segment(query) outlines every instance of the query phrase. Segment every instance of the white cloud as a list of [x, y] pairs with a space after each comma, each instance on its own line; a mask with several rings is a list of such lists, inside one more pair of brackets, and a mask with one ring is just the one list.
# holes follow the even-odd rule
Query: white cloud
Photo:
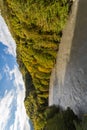
[[10, 71], [9, 72], [10, 78], [11, 80], [14, 74], [14, 84], [16, 88], [17, 100], [17, 110], [15, 112], [15, 119], [14, 124], [11, 125], [10, 130], [20, 130], [18, 129], [23, 130], [30, 130], [30, 126], [28, 122], [29, 122], [29, 120], [26, 114], [26, 111], [24, 105], [25, 90], [25, 88], [24, 83], [22, 77], [22, 76], [17, 67], [18, 66], [14, 66], [14, 69]]
[[2, 79], [2, 75], [0, 73], [0, 81]]
[[10, 73], [11, 70], [10, 69], [8, 65], [6, 64], [4, 68], [3, 67], [3, 72], [4, 72], [7, 78], [7, 80], [11, 80]]
[[7, 130], [5, 128], [8, 122], [9, 117], [10, 119], [11, 106], [13, 99], [14, 96], [13, 91], [10, 91], [8, 94], [7, 89], [4, 96], [1, 100], [0, 98], [0, 130]]
[[5, 49], [6, 53], [13, 54], [11, 55], [16, 56], [16, 45], [14, 39], [13, 39], [9, 30], [2, 16], [0, 14], [0, 40], [3, 44], [7, 46], [8, 48], [6, 51]]
[[[22, 76], [19, 70], [18, 70], [18, 67], [16, 65], [14, 65], [14, 69], [9, 71], [9, 75], [11, 80], [14, 74], [14, 83], [15, 83], [15, 86], [17, 89], [18, 92], [20, 90], [20, 84], [22, 86], [22, 88], [26, 88], [24, 87], [24, 83], [22, 78]], [[26, 95], [23, 95], [23, 97]], [[7, 67], [7, 68], [9, 68]], [[9, 70], [9, 69], [8, 69]]]
[[[29, 127], [28, 119], [26, 115], [25, 108], [24, 109], [23, 99], [22, 92], [19, 92], [18, 96], [17, 97], [17, 109], [15, 113], [15, 121], [13, 125], [11, 126], [10, 130], [12, 129], [13, 130], [30, 130], [30, 125]], [[22, 102], [21, 103], [21, 101], [22, 101]], [[25, 128], [25, 126], [26, 126], [26, 127]]]
[[8, 65], [6, 64], [4, 68], [4, 73], [6, 73], [6, 74], [10, 72], [10, 69]]
[[[11, 92], [7, 93], [6, 91], [4, 98], [0, 100], [0, 130], [6, 130], [5, 128], [7, 124], [8, 120], [10, 117], [11, 108], [13, 97], [14, 99], [17, 95], [17, 108], [15, 112], [15, 118], [14, 123], [10, 126], [10, 130], [30, 130], [30, 127], [28, 122], [28, 118], [26, 114], [26, 111], [24, 105], [25, 89], [24, 83], [22, 77], [22, 76], [17, 67], [18, 66], [14, 66], [14, 69], [12, 70], [11, 71], [8, 65], [6, 65], [4, 69], [4, 73], [7, 75], [9, 80], [10, 80], [14, 79], [14, 83], [16, 90], [16, 96], [11, 94], [13, 93]], [[14, 40], [11, 35], [7, 26], [4, 20], [0, 14], [0, 40], [3, 44], [7, 46], [9, 48], [4, 52], [14, 55], [12, 56], [16, 56], [16, 45]], [[4, 117], [3, 119], [3, 115], [5, 115]]]

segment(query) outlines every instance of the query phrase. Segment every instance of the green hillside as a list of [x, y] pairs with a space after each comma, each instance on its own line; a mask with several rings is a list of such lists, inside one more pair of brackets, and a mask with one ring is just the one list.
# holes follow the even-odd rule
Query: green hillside
[[[57, 120], [61, 120], [60, 123], [64, 121], [65, 122], [66, 121], [62, 119], [67, 119], [67, 122], [70, 120], [71, 125], [63, 126], [57, 126], [55, 130], [63, 130], [63, 127], [65, 128], [64, 130], [75, 130], [75, 125], [73, 125], [74, 116], [70, 112], [70, 116], [71, 114], [73, 118], [71, 119], [64, 114], [68, 111], [68, 110], [64, 113], [65, 112], [60, 112], [58, 108], [53, 107], [52, 109], [48, 107], [49, 84], [50, 76], [52, 69], [55, 64], [55, 61], [59, 46], [60, 41], [62, 36], [62, 31], [68, 17], [72, 3], [70, 0], [3, 0], [3, 7], [2, 14], [4, 17], [16, 42], [17, 46], [17, 60], [25, 82], [26, 92], [26, 94], [25, 101], [24, 101], [27, 114], [31, 119], [34, 126], [34, 130], [50, 130], [54, 130], [54, 126], [52, 127], [51, 123]], [[58, 115], [54, 115], [57, 111]], [[64, 123], [64, 125], [67, 124], [67, 123]], [[57, 125], [57, 123], [55, 124], [53, 125]], [[72, 126], [72, 129], [71, 128], [70, 126]]]

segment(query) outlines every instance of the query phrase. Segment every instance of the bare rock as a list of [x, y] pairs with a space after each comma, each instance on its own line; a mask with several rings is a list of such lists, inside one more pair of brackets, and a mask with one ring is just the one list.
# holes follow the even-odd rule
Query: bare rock
[[72, 7], [72, 11], [69, 19], [63, 32], [63, 36], [61, 42], [57, 58], [56, 64], [52, 72], [52, 74], [50, 80], [49, 100], [49, 105], [53, 105], [54, 104], [58, 105], [64, 109], [65, 109], [68, 107], [69, 107], [78, 115], [86, 114], [87, 112], [87, 0], [79, 0], [81, 1], [75, 0]]

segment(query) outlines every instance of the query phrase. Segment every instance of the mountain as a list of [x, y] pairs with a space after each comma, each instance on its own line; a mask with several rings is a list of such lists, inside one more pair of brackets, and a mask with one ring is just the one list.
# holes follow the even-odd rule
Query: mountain
[[[67, 20], [69, 15], [72, 3], [72, 1], [70, 0], [47, 0], [49, 1], [41, 0], [10, 0], [3, 0], [2, 9], [2, 14], [4, 17], [15, 40], [17, 45], [17, 61], [19, 65], [22, 74], [25, 82], [26, 92], [25, 101], [24, 101], [27, 114], [31, 119], [35, 130], [47, 129], [47, 130], [51, 127], [52, 122], [58, 119], [61, 122], [65, 124], [57, 127], [63, 130], [62, 127], [64, 125], [69, 129], [75, 130], [75, 124], [71, 122], [77, 118], [74, 114], [72, 110], [69, 109], [64, 112], [60, 109], [55, 107], [56, 106], [50, 107], [48, 105], [49, 88], [50, 76], [53, 68], [55, 64], [57, 53], [59, 49], [59, 44], [61, 40], [62, 35], [62, 31]], [[64, 122], [68, 122], [70, 119], [69, 126], [68, 124]], [[69, 115], [71, 116], [66, 116]]]

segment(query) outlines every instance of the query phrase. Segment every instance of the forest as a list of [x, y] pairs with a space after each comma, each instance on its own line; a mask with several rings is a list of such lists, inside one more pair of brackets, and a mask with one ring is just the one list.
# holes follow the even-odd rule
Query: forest
[[2, 13], [16, 42], [17, 46], [17, 61], [19, 65], [19, 68], [23, 76], [23, 78], [25, 83], [26, 91], [26, 95], [25, 100], [24, 102], [27, 114], [31, 120], [34, 127], [34, 130], [86, 130], [87, 127], [86, 122], [87, 120], [86, 115], [82, 120], [77, 117], [69, 107], [66, 111], [61, 110], [58, 106], [53, 106], [49, 107], [48, 104], [49, 89], [49, 85], [50, 77], [52, 69], [56, 62], [56, 57], [61, 39], [62, 35], [62, 31], [70, 13], [72, 2], [71, 0], [3, 0], [3, 4]]

